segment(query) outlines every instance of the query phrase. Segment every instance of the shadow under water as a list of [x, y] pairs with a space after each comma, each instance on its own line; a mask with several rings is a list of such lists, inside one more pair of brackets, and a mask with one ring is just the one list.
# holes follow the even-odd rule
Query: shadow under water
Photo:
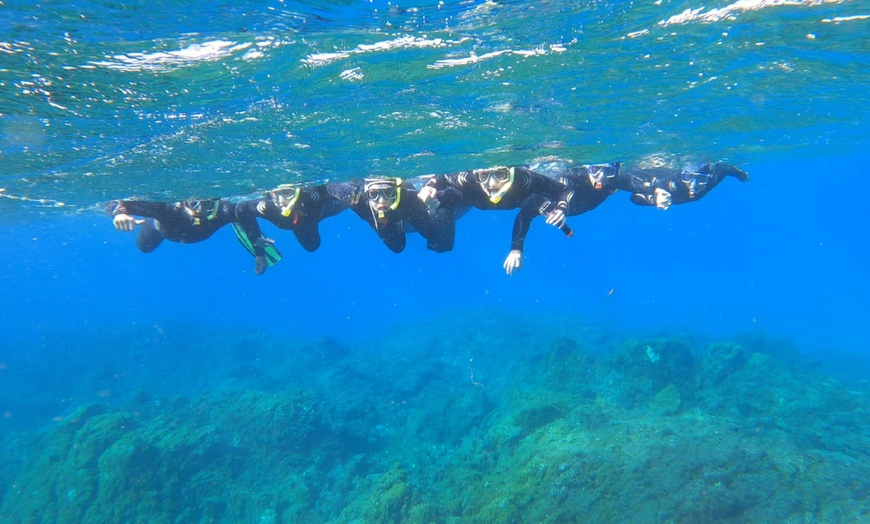
[[[88, 354], [51, 352], [57, 341], [47, 340], [24, 356], [3, 355], [4, 407], [0, 520], [19, 522], [634, 522], [857, 521], [870, 517], [867, 389], [850, 388], [797, 353], [790, 344], [755, 334], [710, 343], [690, 336], [633, 338], [591, 325], [545, 326], [526, 320], [440, 318], [351, 347], [330, 339], [302, 343], [267, 333], [237, 334], [189, 326], [139, 327], [79, 341]], [[36, 389], [30, 372], [53, 378]], [[76, 347], [75, 336], [65, 335], [66, 347]], [[121, 352], [111, 341], [130, 340]]]

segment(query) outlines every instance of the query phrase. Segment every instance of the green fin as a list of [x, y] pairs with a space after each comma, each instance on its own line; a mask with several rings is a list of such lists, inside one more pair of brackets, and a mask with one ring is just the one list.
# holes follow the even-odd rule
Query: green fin
[[253, 256], [255, 255], [254, 245], [240, 224], [233, 222], [231, 224], [237, 238], [244, 248]]
[[[239, 223], [233, 222], [231, 224], [237, 238], [242, 245], [252, 256], [256, 256], [253, 242]], [[280, 251], [275, 246], [270, 244], [264, 247], [267, 263], [270, 267], [281, 261], [282, 257]]]
[[272, 266], [276, 264], [281, 261], [282, 257], [281, 253], [275, 246], [270, 244], [264, 248], [268, 266]]

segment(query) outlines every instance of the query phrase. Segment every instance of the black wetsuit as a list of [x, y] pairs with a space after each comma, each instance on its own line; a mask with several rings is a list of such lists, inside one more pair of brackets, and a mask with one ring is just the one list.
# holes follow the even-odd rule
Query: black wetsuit
[[352, 185], [352, 193], [347, 196], [350, 207], [357, 215], [371, 226], [389, 249], [396, 253], [402, 252], [406, 244], [406, 231], [415, 230], [426, 239], [428, 249], [437, 252], [445, 252], [452, 249], [454, 238], [454, 214], [445, 209], [430, 215], [428, 208], [417, 196], [417, 190], [410, 182], [402, 181], [398, 206], [386, 212], [382, 219], [376, 219], [364, 194], [365, 182], [360, 180]]
[[[274, 201], [268, 198], [240, 202], [236, 208], [236, 215], [248, 234], [252, 233], [246, 226], [254, 216], [253, 223], [256, 230], [250, 238], [258, 239], [262, 234], [254, 218], [263, 218], [282, 230], [291, 230], [299, 243], [304, 249], [310, 252], [316, 251], [320, 247], [321, 241], [319, 226], [321, 220], [335, 215], [348, 208], [349, 204], [346, 198], [342, 199], [341, 184], [325, 184], [320, 186], [301, 189], [298, 199], [290, 215], [285, 217]], [[254, 244], [255, 255], [265, 255], [262, 244]]]
[[[110, 204], [108, 210], [113, 217], [122, 214], [145, 217], [157, 220], [157, 225], [147, 222], [139, 231], [137, 238], [137, 245], [142, 252], [149, 253], [156, 249], [164, 239], [185, 244], [200, 242], [207, 239], [224, 226], [232, 222], [239, 221], [247, 233], [255, 235], [260, 232], [255, 219], [251, 218], [241, 222], [236, 215], [236, 205], [228, 202], [212, 200], [172, 203], [168, 203], [132, 200], [121, 200]], [[188, 214], [191, 204], [204, 204], [205, 211]], [[215, 201], [220, 207], [216, 212], [212, 211]]]
[[475, 178], [475, 171], [465, 171], [453, 174], [433, 176], [427, 184], [437, 190], [436, 197], [442, 205], [459, 209], [469, 206], [484, 210], [503, 210], [520, 209], [513, 226], [512, 232], [511, 249], [522, 251], [527, 233], [534, 218], [550, 209], [560, 208], [567, 213], [568, 206], [567, 201], [570, 191], [568, 187], [558, 181], [530, 170], [527, 166], [516, 166], [512, 168], [498, 168], [497, 169], [514, 169], [514, 179], [510, 188], [497, 202], [493, 202]]
[[[566, 165], [564, 161], [530, 166], [534, 171], [556, 179], [570, 189], [567, 197], [568, 207], [567, 216], [576, 216], [595, 209], [619, 189], [617, 179], [621, 167], [619, 163], [578, 165]], [[600, 184], [596, 186], [589, 174], [593, 170], [597, 175]], [[548, 214], [557, 204], [553, 202], [544, 209], [542, 214]]]
[[723, 163], [705, 164], [696, 171], [688, 171], [669, 168], [647, 168], [622, 170], [617, 178], [617, 184], [619, 188], [631, 192], [631, 201], [641, 206], [656, 206], [655, 190], [660, 189], [666, 191], [671, 195], [671, 204], [677, 205], [701, 199], [727, 176], [731, 175], [742, 181], [747, 181], [749, 177], [747, 173], [731, 165]]

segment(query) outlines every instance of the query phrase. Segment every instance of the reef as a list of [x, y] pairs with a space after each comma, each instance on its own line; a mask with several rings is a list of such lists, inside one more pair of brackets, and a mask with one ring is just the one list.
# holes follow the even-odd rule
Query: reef
[[[845, 384], [785, 342], [754, 334], [717, 342], [688, 337], [629, 338], [593, 326], [575, 325], [558, 328], [524, 319], [475, 321], [447, 318], [432, 326], [395, 328], [388, 337], [350, 346], [328, 339], [290, 344], [268, 334], [217, 333], [184, 326], [161, 328], [159, 342], [134, 329], [151, 362], [172, 360], [172, 368], [144, 367], [137, 344], [102, 370], [55, 386], [67, 389], [67, 398], [88, 399], [74, 408], [34, 397], [16, 407], [12, 394], [0, 397], [13, 415], [26, 407], [46, 420], [41, 424], [7, 426], [0, 439], [0, 520], [12, 522], [627, 522], [853, 522], [870, 520], [870, 422], [865, 384]], [[53, 421], [44, 414], [67, 409]]]

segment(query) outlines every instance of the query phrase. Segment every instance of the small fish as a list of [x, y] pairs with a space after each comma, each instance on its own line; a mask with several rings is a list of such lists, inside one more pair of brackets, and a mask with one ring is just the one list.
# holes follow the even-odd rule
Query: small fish
[[610, 298], [615, 292], [615, 288], [611, 288], [608, 292], [606, 296], [606, 298]]

